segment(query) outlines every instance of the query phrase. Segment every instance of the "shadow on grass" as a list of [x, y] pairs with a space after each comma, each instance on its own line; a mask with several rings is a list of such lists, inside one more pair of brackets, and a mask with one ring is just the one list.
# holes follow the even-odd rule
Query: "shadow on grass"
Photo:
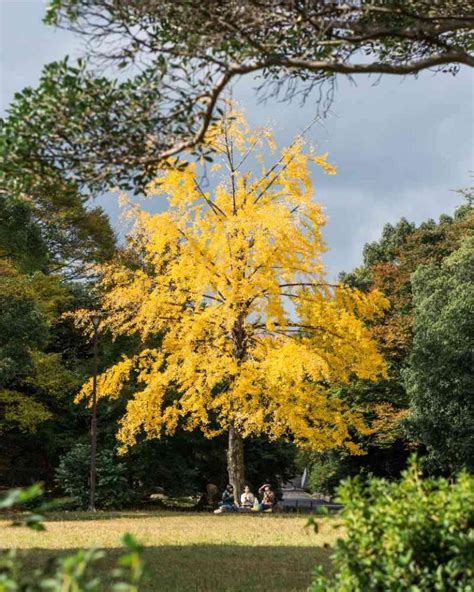
[[[42, 513], [45, 522], [52, 521], [59, 521], [63, 522], [74, 521], [94, 521], [124, 519], [133, 519], [148, 518], [168, 513], [160, 509], [153, 511], [148, 510], [112, 511], [99, 511], [95, 512], [68, 510], [61, 510]], [[0, 521], [8, 521], [21, 518], [23, 512], [0, 512]]]
[[[322, 565], [325, 570], [329, 570], [331, 549], [313, 546], [249, 546], [227, 545], [185, 545], [181, 546], [163, 546], [147, 547], [142, 554], [148, 567], [148, 579], [140, 588], [141, 592], [299, 592], [306, 591], [311, 582], [313, 569], [317, 565]], [[26, 570], [44, 565], [53, 558], [71, 554], [75, 550], [59, 551], [41, 549], [19, 550], [19, 555]], [[120, 552], [120, 548], [107, 549], [107, 556], [98, 565], [98, 569], [108, 574]]]
[[[158, 508], [156, 509], [122, 511], [99, 511], [95, 512], [81, 511], [56, 511], [44, 513], [45, 522], [52, 521], [59, 521], [63, 522], [74, 521], [102, 521], [124, 519], [175, 518], [178, 516], [188, 516], [194, 519], [199, 518], [208, 518], [213, 515], [213, 511], [180, 511], [164, 508]], [[264, 513], [255, 512], [235, 513], [230, 512], [215, 516], [215, 520], [233, 520], [250, 517], [257, 519], [263, 519], [284, 518], [293, 519], [300, 516], [307, 519], [311, 515], [321, 518], [321, 515], [314, 512], [286, 512]], [[6, 512], [0, 514], [0, 521], [6, 521], [13, 520], [22, 516], [20, 512], [14, 513]]]

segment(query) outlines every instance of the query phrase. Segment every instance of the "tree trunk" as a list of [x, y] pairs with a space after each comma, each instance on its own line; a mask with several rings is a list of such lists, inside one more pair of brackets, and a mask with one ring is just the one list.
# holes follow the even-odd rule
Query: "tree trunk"
[[240, 497], [244, 487], [244, 459], [243, 438], [234, 428], [230, 428], [229, 432], [227, 458], [228, 464], [228, 470], [229, 481], [234, 489], [235, 502], [240, 503]]
[[[240, 503], [240, 497], [244, 488], [244, 455], [243, 438], [237, 429], [232, 426], [229, 430], [227, 460], [229, 481], [234, 490], [234, 498], [237, 503]], [[244, 327], [244, 321], [245, 315], [240, 313], [234, 324], [232, 332], [234, 349], [233, 354], [239, 365], [246, 357], [246, 335]]]
[[96, 467], [97, 445], [97, 384], [98, 362], [98, 331], [96, 326], [94, 324], [94, 337], [93, 354], [94, 358], [93, 377], [93, 392], [92, 409], [91, 432], [91, 451], [90, 474], [89, 511], [95, 512], [96, 480]]

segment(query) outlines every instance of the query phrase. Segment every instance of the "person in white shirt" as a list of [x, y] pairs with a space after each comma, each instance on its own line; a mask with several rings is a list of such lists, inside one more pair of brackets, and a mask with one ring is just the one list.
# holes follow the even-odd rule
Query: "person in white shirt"
[[241, 509], [244, 510], [252, 510], [255, 501], [255, 497], [248, 486], [245, 486], [244, 491], [241, 495]]

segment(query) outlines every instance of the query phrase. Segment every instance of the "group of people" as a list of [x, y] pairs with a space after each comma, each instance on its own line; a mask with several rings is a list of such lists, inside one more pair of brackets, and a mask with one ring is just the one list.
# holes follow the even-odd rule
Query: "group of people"
[[264, 483], [257, 491], [261, 498], [260, 501], [251, 491], [249, 486], [245, 486], [244, 490], [240, 497], [240, 505], [235, 499], [233, 486], [229, 483], [225, 489], [222, 496], [222, 501], [218, 509], [213, 513], [234, 512], [243, 512], [258, 511], [263, 512], [272, 510], [275, 504], [275, 495], [268, 483]]

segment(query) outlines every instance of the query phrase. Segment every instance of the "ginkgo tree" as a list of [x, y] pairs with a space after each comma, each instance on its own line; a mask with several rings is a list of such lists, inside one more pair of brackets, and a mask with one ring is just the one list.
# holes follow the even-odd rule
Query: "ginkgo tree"
[[[363, 293], [343, 285], [327, 283], [321, 258], [325, 248], [320, 231], [325, 222], [320, 204], [315, 203], [309, 165], [314, 162], [323, 173], [336, 174], [335, 168], [308, 146], [300, 136], [267, 166], [265, 156], [276, 151], [269, 128], [251, 130], [240, 112], [233, 112], [209, 131], [207, 139], [216, 156], [210, 172], [217, 178], [213, 191], [204, 191], [199, 164], [191, 160], [186, 167], [169, 165], [148, 188], [148, 196], [161, 195], [168, 200], [168, 210], [155, 215], [132, 203], [128, 210], [134, 221], [123, 258], [101, 268], [100, 288], [104, 325], [115, 337], [121, 334], [138, 335], [143, 348], [134, 356], [125, 356], [98, 378], [99, 397], [117, 397], [127, 382], [136, 386], [117, 435], [124, 451], [135, 444], [138, 437], [158, 438], [163, 433], [172, 434], [179, 425], [189, 430], [199, 429], [210, 438], [227, 431], [229, 480], [239, 494], [244, 481], [243, 439], [255, 433], [274, 438], [287, 437], [299, 445], [319, 450], [342, 447], [358, 452], [350, 437], [353, 430], [364, 432], [368, 429], [359, 413], [347, 402], [335, 396], [331, 385], [347, 382], [354, 376], [372, 381], [384, 374], [385, 368], [367, 324], [389, 305], [380, 292]], [[77, 398], [90, 397], [91, 383], [86, 383]]]

